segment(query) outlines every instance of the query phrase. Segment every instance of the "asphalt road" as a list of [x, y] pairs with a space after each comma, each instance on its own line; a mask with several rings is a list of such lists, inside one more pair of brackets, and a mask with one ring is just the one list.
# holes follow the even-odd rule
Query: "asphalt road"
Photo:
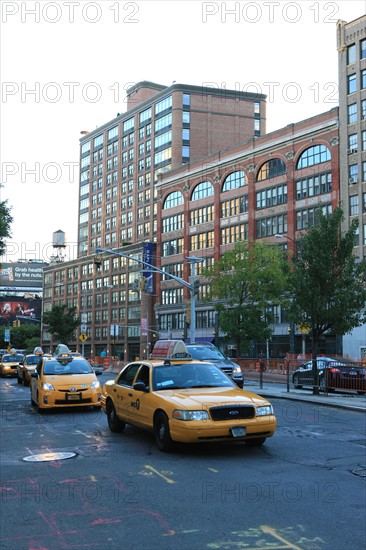
[[18, 385], [15, 379], [0, 379], [1, 417], [1, 550], [141, 549], [152, 550], [214, 549], [221, 550], [244, 549], [362, 550], [365, 545], [365, 486], [366, 476], [365, 417], [363, 413], [280, 399], [271, 399], [278, 419], [277, 433], [261, 448], [250, 448], [242, 444], [230, 445], [180, 446], [171, 454], [159, 453], [151, 434], [130, 427], [122, 434], [111, 434], [104, 413], [91, 410], [65, 409], [40, 415], [30, 407], [29, 389]]

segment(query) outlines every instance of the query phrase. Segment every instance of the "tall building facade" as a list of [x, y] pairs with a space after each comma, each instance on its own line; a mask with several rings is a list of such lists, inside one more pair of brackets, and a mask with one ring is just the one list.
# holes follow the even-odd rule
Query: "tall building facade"
[[[339, 78], [340, 161], [340, 172], [341, 198], [345, 213], [345, 229], [349, 226], [350, 220], [357, 219], [359, 223], [359, 228], [354, 250], [356, 255], [361, 259], [366, 259], [366, 15], [350, 22], [339, 21], [337, 25], [337, 39]], [[344, 351], [352, 357], [361, 357], [366, 356], [366, 324], [344, 337]]]
[[137, 84], [127, 90], [127, 111], [91, 133], [86, 133], [81, 140], [80, 155], [80, 183], [78, 252], [79, 256], [90, 254], [99, 246], [113, 247], [150, 240], [154, 241], [157, 237], [157, 201], [155, 184], [160, 174], [234, 146], [265, 134], [266, 112], [265, 96], [237, 91], [174, 84], [168, 87], [145, 81]]

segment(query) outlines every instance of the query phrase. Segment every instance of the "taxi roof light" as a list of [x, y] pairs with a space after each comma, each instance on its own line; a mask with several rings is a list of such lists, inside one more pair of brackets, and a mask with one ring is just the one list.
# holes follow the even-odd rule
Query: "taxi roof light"
[[192, 359], [192, 355], [188, 353], [185, 343], [181, 340], [158, 340], [155, 344], [152, 352], [150, 355], [150, 359], [170, 360], [179, 359]]

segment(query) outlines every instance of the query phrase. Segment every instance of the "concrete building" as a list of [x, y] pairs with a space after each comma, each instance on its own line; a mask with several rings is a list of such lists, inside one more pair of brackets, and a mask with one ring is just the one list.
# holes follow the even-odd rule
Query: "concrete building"
[[[337, 39], [339, 78], [340, 166], [340, 188], [341, 198], [345, 213], [345, 228], [349, 227], [349, 221], [355, 218], [359, 221], [359, 230], [355, 244], [355, 254], [361, 259], [366, 259], [366, 17], [365, 15], [351, 22], [339, 21], [337, 25]], [[351, 357], [358, 358], [366, 356], [366, 324], [354, 330], [343, 338], [343, 351]]]

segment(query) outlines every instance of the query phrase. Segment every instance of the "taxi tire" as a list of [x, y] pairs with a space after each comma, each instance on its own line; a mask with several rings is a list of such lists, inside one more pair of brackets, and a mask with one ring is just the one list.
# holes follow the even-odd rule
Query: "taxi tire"
[[124, 431], [126, 423], [119, 419], [116, 412], [113, 402], [110, 399], [107, 403], [107, 416], [108, 424], [110, 431], [115, 433]]
[[161, 411], [156, 416], [154, 423], [154, 434], [156, 443], [160, 451], [164, 452], [168, 452], [172, 449], [173, 445], [173, 441], [170, 435], [169, 423], [167, 415]]
[[303, 387], [300, 383], [299, 385], [299, 377], [298, 375], [294, 375], [293, 382], [295, 389], [300, 389]]

